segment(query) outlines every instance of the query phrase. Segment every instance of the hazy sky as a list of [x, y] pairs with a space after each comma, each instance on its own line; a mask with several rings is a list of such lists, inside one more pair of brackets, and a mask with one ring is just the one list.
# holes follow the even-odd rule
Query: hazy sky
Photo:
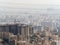
[[[34, 10], [32, 11], [32, 9], [46, 9], [49, 8], [49, 9], [52, 8], [54, 9], [57, 8], [57, 9], [60, 9], [60, 6], [59, 5], [60, 5], [60, 0], [0, 0], [0, 15], [20, 15], [21, 13], [25, 13], [25, 12], [33, 12], [34, 13], [36, 10]], [[44, 10], [42, 12], [44, 12], [45, 13], [46, 12], [47, 13], [46, 11], [44, 12]], [[57, 5], [58, 5], [58, 6]], [[31, 10], [30, 10], [31, 9]]]
[[60, 5], [60, 0], [0, 0], [0, 7], [3, 6], [7, 7], [5, 6], [9, 7], [33, 7], [40, 6], [45, 5], [43, 6], [54, 5]]
[[18, 5], [23, 4], [60, 4], [60, 0], [0, 0], [0, 3], [8, 3], [12, 4], [10, 3], [15, 4], [20, 4]]

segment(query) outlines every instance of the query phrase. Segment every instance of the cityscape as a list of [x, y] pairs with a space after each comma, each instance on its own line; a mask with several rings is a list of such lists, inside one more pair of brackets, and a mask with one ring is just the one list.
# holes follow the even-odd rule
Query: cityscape
[[60, 1], [58, 0], [0, 0], [0, 45], [60, 45]]
[[[58, 13], [60, 12], [56, 13], [57, 11], [60, 11], [60, 10], [51, 8], [43, 9], [32, 9], [28, 8], [30, 9], [25, 9], [23, 10], [22, 8], [23, 12], [20, 12], [20, 15], [4, 15], [6, 16], [2, 15], [0, 17], [0, 45], [60, 45], [60, 14], [59, 16], [60, 13]], [[52, 14], [51, 12], [52, 10]], [[6, 14], [8, 14], [7, 12]]]
[[60, 24], [59, 26], [57, 22], [50, 22], [44, 21], [40, 23], [42, 24], [38, 25], [37, 24], [35, 25], [34, 23], [34, 25], [30, 23], [29, 24], [23, 23], [18, 23], [15, 19], [13, 23], [3, 23], [5, 24], [1, 23], [0, 26], [0, 45], [60, 45]]

